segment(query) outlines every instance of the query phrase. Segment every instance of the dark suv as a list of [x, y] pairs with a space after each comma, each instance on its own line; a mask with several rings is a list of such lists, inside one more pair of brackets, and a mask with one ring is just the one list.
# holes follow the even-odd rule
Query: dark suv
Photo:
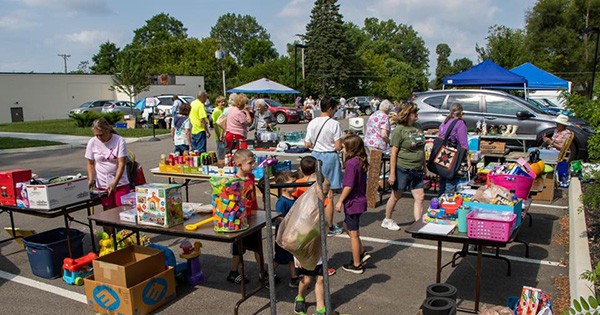
[[[449, 113], [449, 107], [454, 103], [460, 103], [464, 110], [464, 119], [469, 130], [475, 130], [477, 121], [485, 120], [488, 125], [519, 125], [518, 134], [537, 135], [537, 145], [541, 145], [543, 135], [547, 133], [549, 137], [556, 128], [555, 116], [547, 114], [538, 108], [517, 97], [504, 92], [488, 90], [437, 90], [418, 93], [414, 102], [419, 106], [419, 122], [424, 129], [437, 129]], [[575, 122], [568, 128], [576, 134], [570, 149], [571, 153], [576, 153], [575, 159], [587, 159], [587, 139], [594, 131], [588, 126], [580, 122]]]
[[370, 105], [370, 101], [376, 97], [366, 96], [354, 96], [356, 97], [352, 97], [347, 100], [347, 104], [357, 105], [359, 106], [359, 110], [365, 115], [371, 115], [373, 111], [373, 110]]

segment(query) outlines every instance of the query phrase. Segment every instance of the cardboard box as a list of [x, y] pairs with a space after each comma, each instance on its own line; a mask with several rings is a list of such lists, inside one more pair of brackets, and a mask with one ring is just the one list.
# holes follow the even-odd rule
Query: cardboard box
[[175, 226], [184, 222], [182, 206], [181, 185], [169, 184], [151, 183], [153, 184], [142, 185], [136, 187], [136, 205], [138, 216], [138, 224], [166, 227]]
[[78, 202], [90, 199], [90, 194], [87, 177], [83, 177], [71, 181], [42, 185], [27, 185], [26, 188], [30, 206], [30, 208], [39, 209], [51, 209]]
[[137, 225], [137, 211], [135, 208], [131, 208], [120, 212], [119, 215], [120, 220], [126, 222], [136, 223]]
[[166, 269], [165, 264], [165, 257], [162, 251], [151, 248], [133, 245], [103, 256], [93, 260], [94, 276], [96, 281], [117, 286], [128, 288], [132, 287], [162, 272]]
[[521, 200], [513, 206], [505, 205], [490, 204], [477, 202], [464, 202], [463, 205], [468, 206], [473, 210], [476, 207], [484, 210], [491, 211], [502, 211], [513, 212], [516, 216], [516, 220], [513, 229], [516, 229], [521, 224], [522, 220], [523, 201]]
[[25, 182], [29, 182], [32, 176], [31, 170], [23, 169], [14, 169], [12, 170], [0, 171], [0, 204], [4, 205], [13, 206], [17, 206], [17, 188], [16, 190], [17, 183]]
[[127, 129], [135, 129], [136, 127], [136, 120], [134, 119], [128, 119], [127, 121], [126, 119]]
[[506, 146], [507, 145], [503, 142], [499, 141], [480, 141], [480, 150], [482, 154], [504, 154]]
[[159, 163], [159, 168], [160, 172], [173, 173], [183, 173], [183, 166], [182, 164], [170, 165]]
[[550, 173], [548, 174], [540, 175], [534, 182], [533, 186], [536, 187], [543, 183], [544, 187], [543, 190], [532, 196], [533, 201], [534, 200], [549, 201], [553, 201], [554, 199], [555, 186], [554, 183], [554, 173]]
[[203, 175], [204, 173], [202, 169], [202, 167], [197, 167], [193, 166], [183, 165], [183, 172], [184, 174], [199, 175]]
[[113, 314], [136, 315], [143, 315], [148, 314], [175, 298], [176, 294], [175, 279], [173, 266], [168, 269], [132, 287], [124, 287], [102, 282], [97, 279], [92, 275], [85, 279], [84, 285], [87, 302], [90, 309], [97, 314]]

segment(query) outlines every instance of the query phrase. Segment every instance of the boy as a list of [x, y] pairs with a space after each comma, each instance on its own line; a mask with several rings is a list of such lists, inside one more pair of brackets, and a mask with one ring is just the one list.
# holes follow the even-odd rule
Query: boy
[[225, 140], [225, 130], [221, 126], [216, 123], [219, 118], [223, 113], [225, 104], [225, 98], [222, 96], [218, 96], [216, 99], [216, 107], [212, 114], [212, 121], [214, 122], [215, 138], [217, 147], [216, 152], [219, 167], [224, 167], [225, 151], [226, 147]]
[[[275, 243], [275, 247], [274, 268], [276, 268], [280, 265], [289, 265], [290, 276], [289, 287], [293, 288], [297, 288], [299, 284], [299, 279], [296, 274], [293, 255]], [[297, 189], [294, 187], [281, 189], [281, 195], [278, 200], [275, 207], [275, 211], [280, 214], [276, 222], [276, 229], [275, 236], [278, 233], [279, 225], [292, 207], [295, 201], [293, 194]], [[277, 184], [294, 183], [295, 177], [290, 171], [282, 171], [277, 175], [275, 180]]]
[[[244, 149], [240, 149], [235, 152], [233, 159], [238, 169], [236, 177], [244, 179], [244, 187], [242, 193], [246, 214], [249, 216], [258, 209], [255, 187], [255, 177], [252, 173], [254, 166], [254, 155], [250, 150]], [[261, 266], [265, 265], [259, 252], [262, 241], [260, 231], [245, 237], [242, 244], [243, 252], [239, 253], [237, 246], [233, 245], [232, 250], [233, 257], [230, 272], [226, 280], [240, 285], [242, 280], [246, 283], [250, 280], [242, 278], [238, 270], [240, 265], [240, 255], [243, 255], [246, 249], [254, 252], [256, 261]]]

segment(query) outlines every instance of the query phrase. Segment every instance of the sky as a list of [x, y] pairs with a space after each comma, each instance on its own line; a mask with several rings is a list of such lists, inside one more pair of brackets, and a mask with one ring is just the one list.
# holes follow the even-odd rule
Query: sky
[[[68, 71], [76, 70], [81, 61], [91, 61], [92, 56], [97, 53], [100, 44], [110, 40], [120, 48], [131, 42], [134, 30], [141, 27], [156, 14], [167, 13], [181, 21], [188, 30], [188, 36], [200, 38], [208, 37], [219, 16], [229, 13], [253, 16], [267, 31], [280, 54], [286, 53], [285, 45], [299, 39], [294, 35], [304, 33], [315, 0], [162, 0], [0, 0], [0, 72], [25, 72], [48, 73], [64, 71], [64, 60], [59, 54], [69, 54], [67, 65]], [[440, 43], [447, 43], [452, 50], [450, 60], [466, 57], [477, 63], [475, 43], [484, 46], [489, 27], [497, 24], [515, 28], [523, 28], [525, 24], [525, 15], [535, 4], [537, 0], [339, 0], [340, 11], [345, 21], [352, 22], [362, 27], [366, 17], [376, 17], [382, 20], [392, 19], [396, 22], [413, 26], [425, 43], [430, 52], [430, 73], [435, 73], [435, 47]]]

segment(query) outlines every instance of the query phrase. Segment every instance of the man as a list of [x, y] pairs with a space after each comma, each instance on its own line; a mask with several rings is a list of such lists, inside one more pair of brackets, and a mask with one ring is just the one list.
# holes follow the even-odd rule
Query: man
[[255, 111], [255, 115], [253, 123], [249, 129], [250, 130], [256, 130], [255, 135], [255, 139], [260, 140], [260, 133], [268, 131], [272, 131], [272, 128], [276, 125], [275, 119], [273, 115], [267, 108], [264, 99], [258, 99], [254, 101]]
[[190, 121], [192, 125], [192, 150], [202, 153], [207, 151], [206, 146], [207, 142], [207, 138], [210, 138], [209, 123], [205, 109], [205, 103], [208, 97], [206, 92], [204, 90], [200, 90], [197, 95], [197, 99], [191, 103], [191, 109], [189, 117]]

